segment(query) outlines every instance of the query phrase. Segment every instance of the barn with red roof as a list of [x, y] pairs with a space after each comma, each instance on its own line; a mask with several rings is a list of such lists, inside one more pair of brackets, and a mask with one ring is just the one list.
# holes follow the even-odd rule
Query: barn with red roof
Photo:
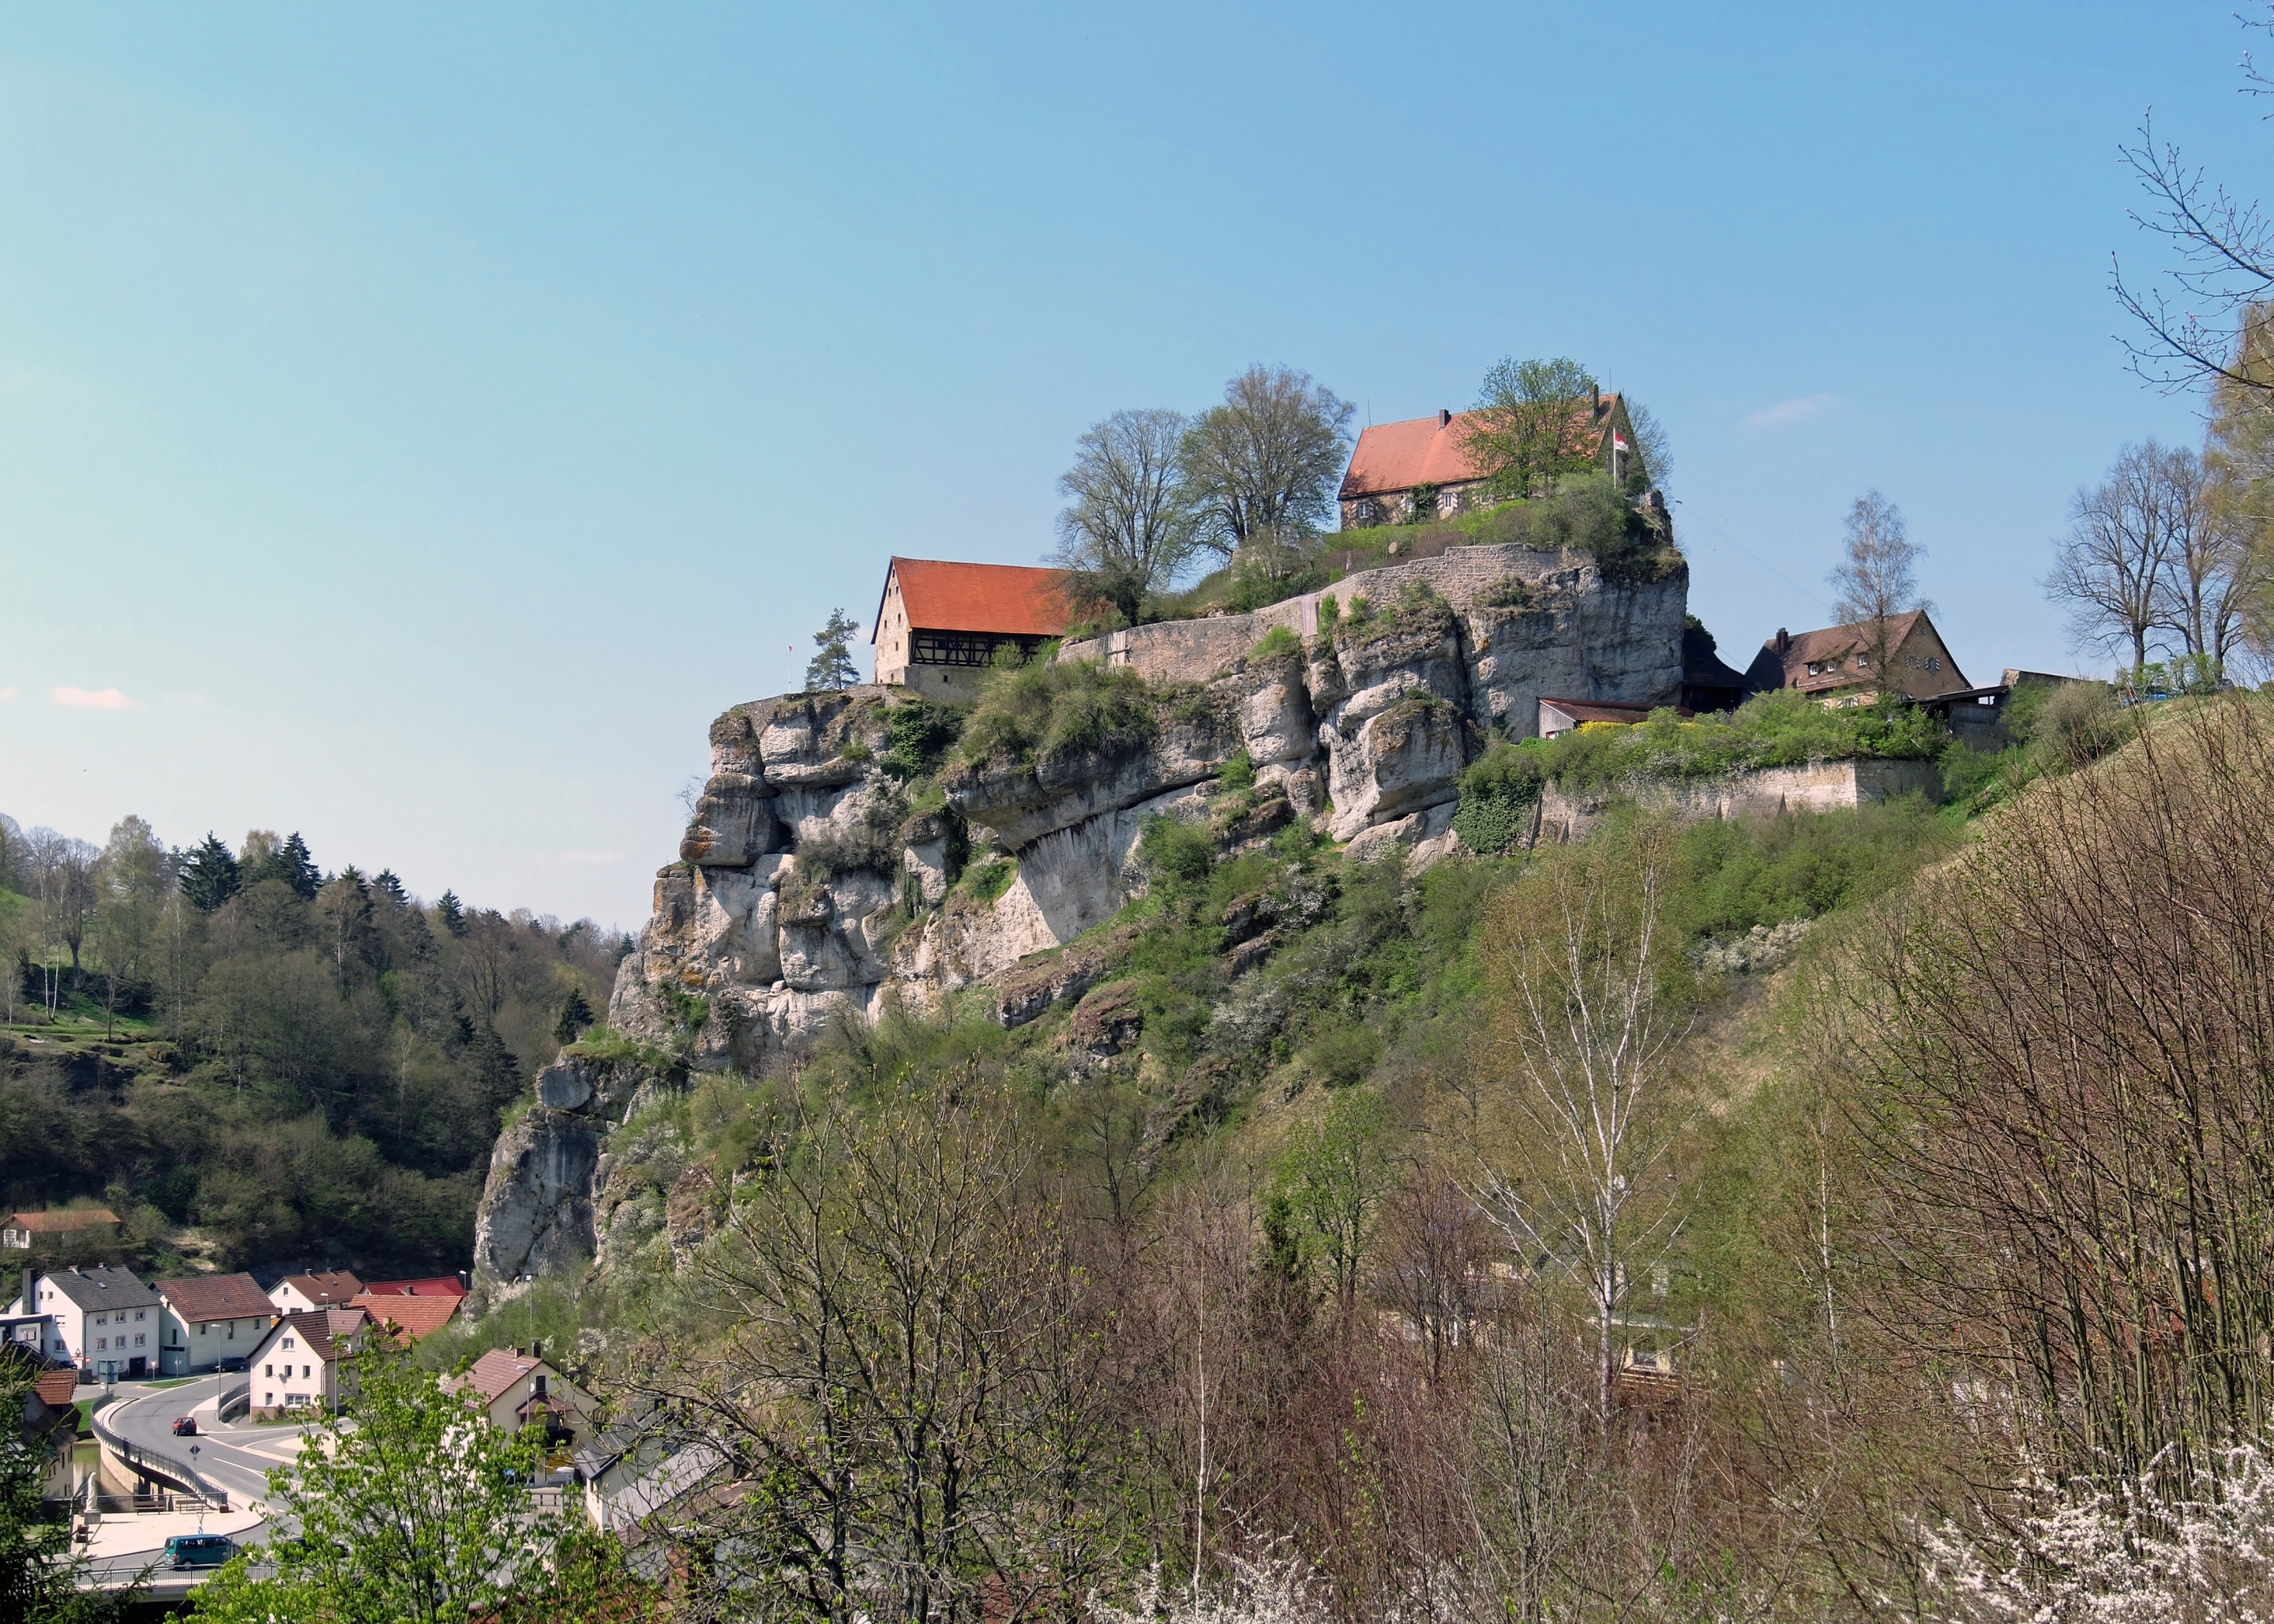
[[870, 640], [875, 651], [874, 681], [911, 688], [931, 698], [973, 698], [977, 677], [1006, 644], [1028, 656], [1043, 643], [1062, 634], [1071, 618], [1063, 596], [1064, 572], [1040, 568], [893, 558], [890, 561]]

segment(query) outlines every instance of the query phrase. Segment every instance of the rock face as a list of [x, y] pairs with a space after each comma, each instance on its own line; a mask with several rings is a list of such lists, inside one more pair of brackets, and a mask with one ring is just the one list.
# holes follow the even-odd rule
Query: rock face
[[[870, 686], [737, 705], [712, 726], [712, 771], [675, 864], [658, 876], [653, 916], [620, 971], [608, 1019], [621, 1035], [683, 1055], [692, 1068], [761, 1070], [798, 1058], [839, 1020], [871, 1020], [891, 1001], [929, 1009], [977, 981], [1004, 986], [998, 1019], [1016, 1022], [1054, 977], [1020, 967], [1108, 920], [1129, 898], [1132, 854], [1148, 819], [1163, 814], [1209, 825], [1222, 845], [1263, 838], [1298, 816], [1366, 853], [1407, 847], [1431, 861], [1457, 844], [1449, 829], [1459, 774], [1491, 736], [1533, 733], [1541, 695], [1654, 702], [1678, 690], [1687, 573], [1677, 559], [1647, 580], [1610, 579], [1589, 554], [1503, 545], [1465, 548], [1348, 577], [1334, 587], [1248, 614], [1149, 626], [1069, 646], [1060, 657], [1129, 666], [1183, 695], [1141, 748], [962, 766], [944, 775], [947, 808], [911, 813], [893, 800], [891, 714], [906, 692]], [[1013, 864], [1005, 883], [980, 893], [952, 884], [965, 847], [973, 863]], [[1086, 992], [1091, 975], [1071, 970], [1038, 1005]], [[1250, 786], [1228, 793], [1223, 775], [1243, 751]]]
[[[1432, 861], [1458, 847], [1450, 828], [1460, 773], [1491, 736], [1532, 734], [1541, 696], [1668, 703], [1679, 688], [1687, 568], [1672, 556], [1647, 579], [1610, 579], [1586, 553], [1482, 545], [1351, 576], [1329, 589], [1247, 614], [1139, 628], [1063, 650], [1060, 658], [1129, 666], [1167, 690], [1149, 737], [1132, 748], [953, 766], [938, 778], [947, 805], [908, 806], [904, 763], [892, 764], [894, 709], [913, 702], [906, 690], [870, 686], [738, 704], [711, 728], [711, 771], [674, 862], [657, 876], [652, 916], [620, 968], [607, 1017], [614, 1032], [687, 1070], [764, 1071], [808, 1055], [836, 1022], [871, 1022], [891, 1004], [935, 1010], [980, 982], [994, 989], [980, 1006], [1007, 1026], [1078, 1002], [1072, 1041], [1081, 1064], [1111, 1067], [1142, 1019], [1106, 976], [1116, 953], [1095, 941], [1057, 951], [1118, 912], [1135, 883], [1132, 858], [1148, 821], [1162, 814], [1206, 827], [1221, 847], [1264, 839], [1298, 817], [1362, 854]], [[631, 1072], [572, 1061], [546, 1070], [531, 1110], [499, 1141], [478, 1223], [477, 1275], [493, 1283], [698, 1227], [700, 1202], [663, 1151], [624, 1161], [602, 1141], [643, 1085]], [[1228, 953], [1223, 972], [1234, 975], [1270, 951], [1270, 921], [1257, 921]]]

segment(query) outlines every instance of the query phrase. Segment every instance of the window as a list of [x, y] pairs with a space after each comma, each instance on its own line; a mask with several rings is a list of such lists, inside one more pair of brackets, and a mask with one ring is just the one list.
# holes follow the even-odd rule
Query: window
[[147, 1337], [144, 1334], [137, 1333], [134, 1338], [134, 1346], [140, 1347], [146, 1345]]
[[282, 1343], [282, 1348], [287, 1350], [292, 1350], [296, 1345], [294, 1339], [288, 1336]]
[[275, 1396], [272, 1390], [264, 1394], [264, 1405], [267, 1407], [275, 1407]]
[[264, 1375], [270, 1379], [274, 1379], [274, 1364], [264, 1365]]
[[312, 1373], [310, 1367], [305, 1365], [303, 1366], [303, 1375], [304, 1379], [310, 1377]]
[[107, 1350], [107, 1338], [98, 1337], [96, 1343], [97, 1350]]
[[147, 1317], [147, 1311], [141, 1310], [136, 1310], [134, 1317], [137, 1322], [143, 1321]]

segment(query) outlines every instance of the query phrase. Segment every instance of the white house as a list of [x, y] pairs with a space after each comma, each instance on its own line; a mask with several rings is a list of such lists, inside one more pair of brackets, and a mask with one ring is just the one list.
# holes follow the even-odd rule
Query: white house
[[259, 1417], [272, 1418], [288, 1410], [314, 1408], [336, 1409], [341, 1396], [341, 1362], [361, 1349], [372, 1321], [361, 1308], [331, 1308], [290, 1314], [279, 1320], [254, 1349], [249, 1366], [251, 1413]]
[[277, 1309], [249, 1274], [166, 1278], [152, 1283], [166, 1309], [160, 1353], [160, 1374], [170, 1376], [216, 1369], [226, 1360], [248, 1360], [277, 1317]]
[[593, 1400], [559, 1375], [533, 1349], [527, 1353], [516, 1349], [494, 1349], [484, 1354], [464, 1375], [445, 1385], [454, 1391], [471, 1386], [493, 1425], [508, 1431], [533, 1424], [544, 1425], [551, 1436], [576, 1439], [589, 1433], [597, 1407]]
[[267, 1296], [280, 1315], [347, 1306], [365, 1289], [361, 1282], [349, 1271], [334, 1271], [288, 1275], [269, 1290]]
[[6, 1318], [48, 1316], [49, 1321], [47, 1357], [72, 1363], [91, 1380], [139, 1379], [157, 1372], [163, 1307], [156, 1293], [123, 1269], [100, 1265], [47, 1273], [25, 1272], [25, 1290], [6, 1312]]

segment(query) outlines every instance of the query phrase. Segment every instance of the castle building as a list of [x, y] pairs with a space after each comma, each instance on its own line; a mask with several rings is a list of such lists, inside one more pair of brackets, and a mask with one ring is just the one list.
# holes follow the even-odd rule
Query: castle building
[[[1466, 441], [1479, 425], [1479, 414], [1442, 410], [1432, 417], [1369, 426], [1361, 432], [1338, 494], [1343, 530], [1457, 515], [1479, 502], [1486, 474], [1471, 458]], [[1602, 394], [1579, 407], [1574, 438], [1617, 480], [1623, 480], [1634, 436], [1621, 395]]]
[[1029, 657], [1041, 644], [1063, 634], [1071, 617], [1062, 592], [1063, 572], [1050, 568], [893, 558], [890, 561], [871, 636], [876, 683], [905, 687], [931, 698], [964, 701], [975, 696], [977, 678], [1005, 644]]

